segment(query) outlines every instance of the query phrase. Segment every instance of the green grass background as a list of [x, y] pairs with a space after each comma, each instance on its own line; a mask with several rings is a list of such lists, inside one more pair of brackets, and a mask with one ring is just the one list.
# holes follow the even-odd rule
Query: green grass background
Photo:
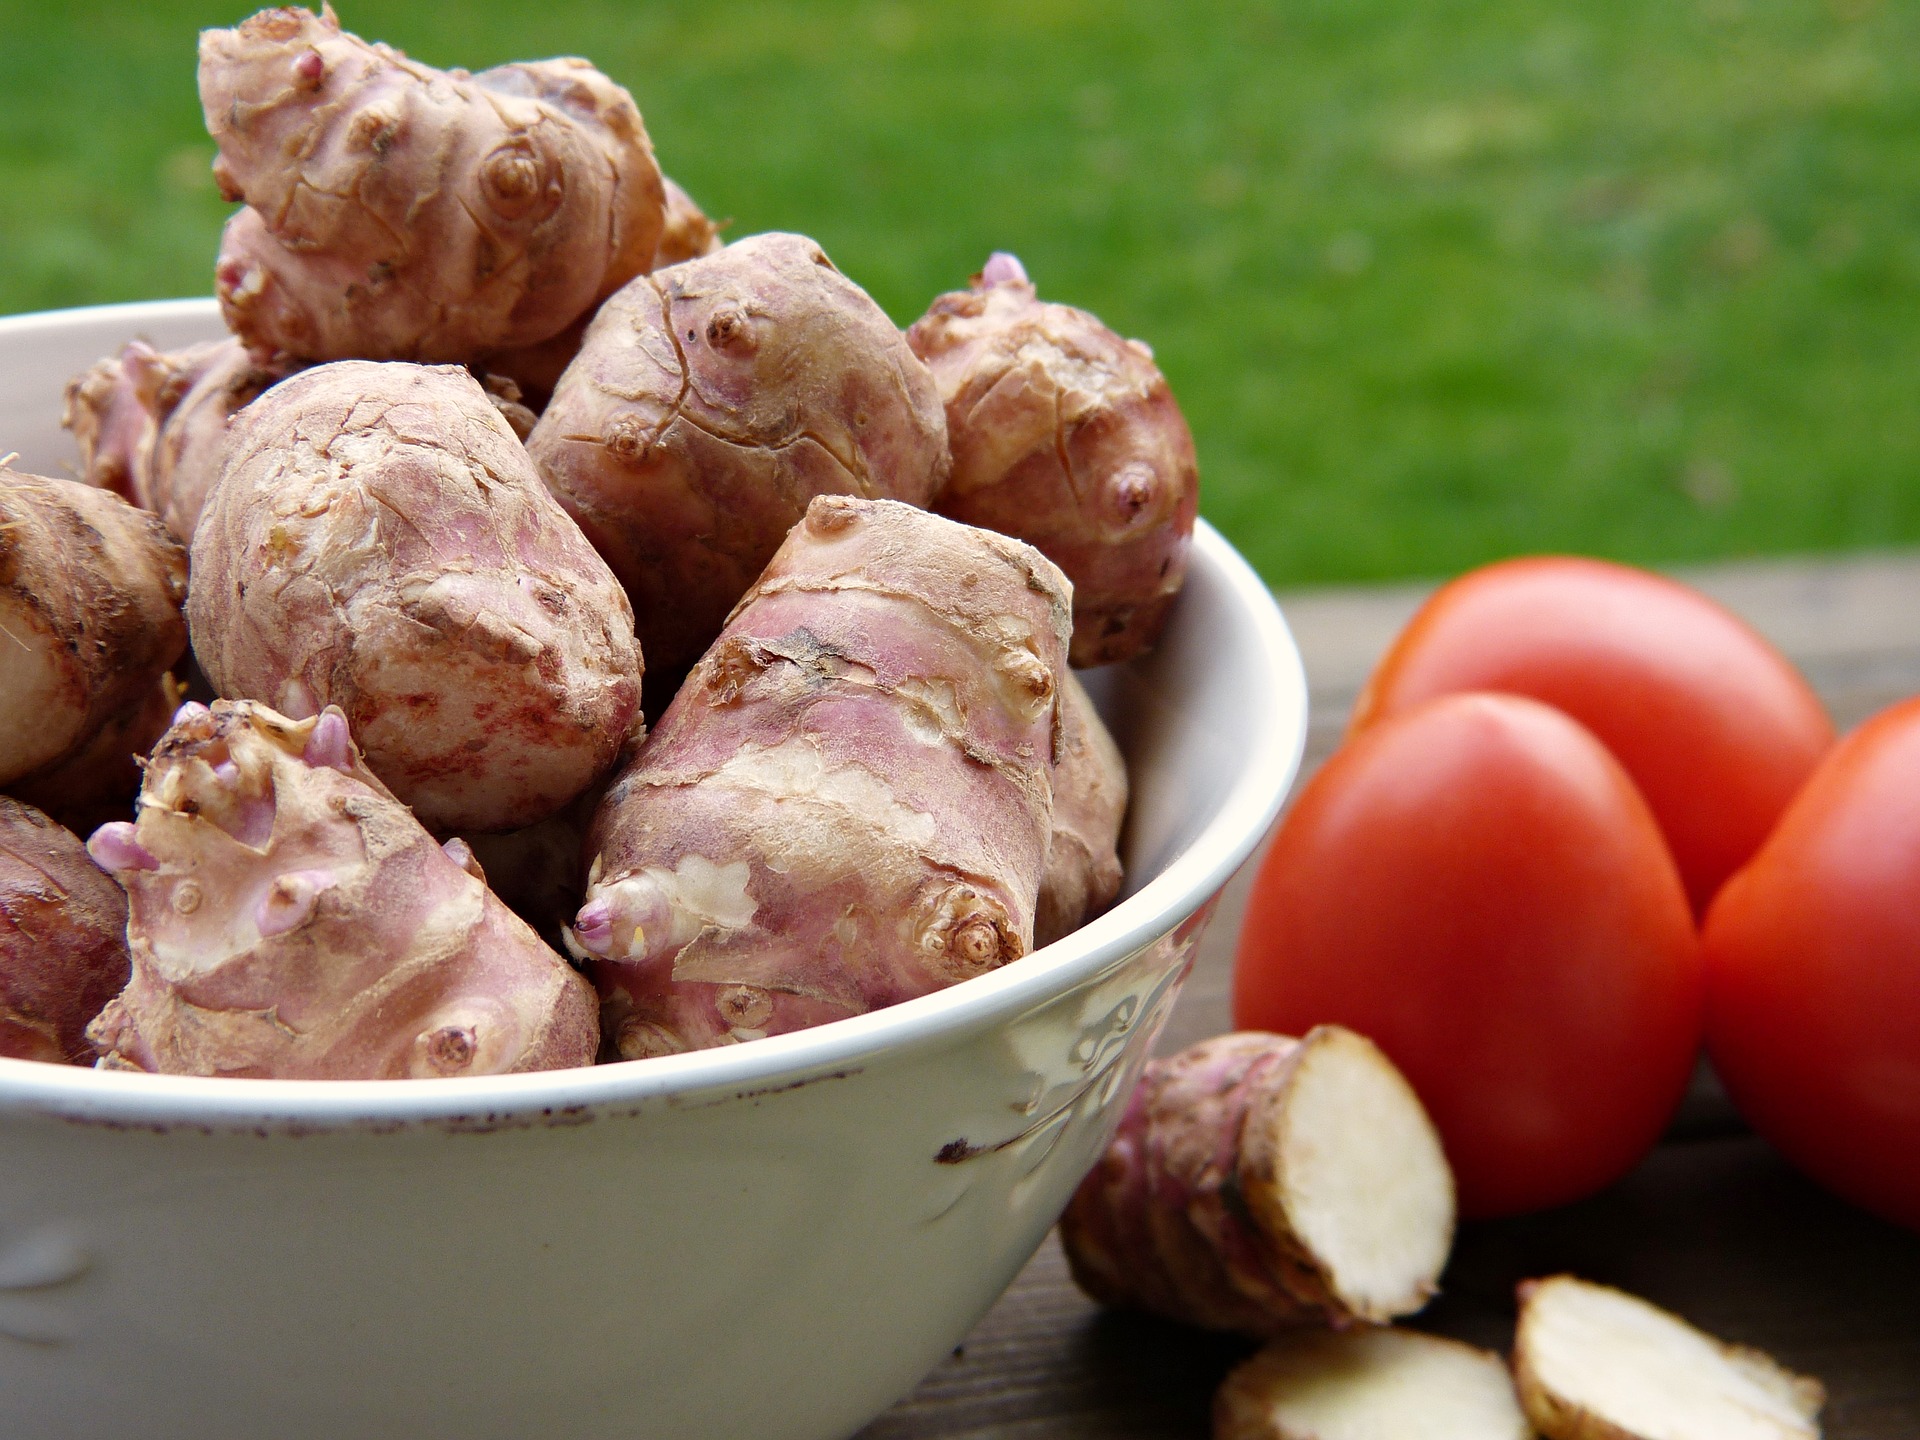
[[[1920, 541], [1920, 7], [1879, 0], [1324, 0], [1192, 5], [1127, 0], [975, 0], [971, 4], [562, 1], [449, 5], [353, 0], [345, 23], [442, 65], [583, 52], [635, 92], [666, 168], [738, 234], [779, 227], [809, 232], [903, 324], [1000, 246], [1020, 252], [1046, 294], [1083, 305], [1154, 346], [1199, 440], [1205, 509], [1277, 584], [1443, 574], [1504, 554], [1552, 547], [1648, 562]], [[0, 1], [0, 311], [206, 291], [223, 207], [212, 189], [193, 85], [193, 32], [243, 11], [189, 0], [83, 6]]]

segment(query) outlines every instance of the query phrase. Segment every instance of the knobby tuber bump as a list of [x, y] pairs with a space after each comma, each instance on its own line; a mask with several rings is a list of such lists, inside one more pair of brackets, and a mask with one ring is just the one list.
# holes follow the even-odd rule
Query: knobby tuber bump
[[152, 496], [152, 451], [161, 425], [222, 348], [222, 342], [206, 342], [178, 352], [160, 353], [144, 341], [133, 340], [116, 355], [102, 359], [66, 385], [61, 424], [74, 435], [81, 455], [80, 478], [87, 484], [113, 491], [137, 506], [158, 511]]
[[1533, 1434], [1519, 1405], [1507, 1366], [1498, 1355], [1452, 1340], [1407, 1329], [1362, 1327], [1339, 1332], [1304, 1330], [1279, 1337], [1232, 1371], [1215, 1394], [1212, 1440], [1528, 1440]]
[[299, 718], [336, 703], [346, 712], [375, 772], [436, 831], [512, 829], [536, 822], [564, 806], [610, 767], [638, 719], [640, 667], [629, 608], [610, 572], [546, 490], [505, 420], [466, 370], [395, 363], [334, 362], [291, 377], [235, 419], [227, 463], [196, 531], [189, 615], [197, 659], [220, 695], [260, 700]]
[[926, 504], [943, 478], [947, 464], [945, 425], [932, 379], [879, 307], [834, 268], [816, 243], [794, 234], [757, 235], [636, 281], [603, 304], [527, 446], [554, 492], [609, 562], [632, 599], [644, 651], [658, 678], [676, 675], [700, 655], [816, 494], [840, 493]]
[[319, 1079], [429, 1078], [559, 1068], [591, 1063], [599, 1038], [591, 987], [490, 893], [463, 843], [438, 844], [366, 767], [338, 708], [296, 722], [250, 701], [184, 706], [149, 762], [138, 822], [106, 825], [90, 840], [89, 851], [128, 891], [132, 976], [88, 1031], [108, 1067], [186, 1074]]
[[226, 197], [246, 203], [226, 227], [215, 283], [228, 326], [261, 355], [474, 362], [490, 352], [537, 344], [556, 335], [651, 263], [664, 223], [665, 193], [640, 116], [627, 92], [582, 60], [562, 59], [504, 66], [478, 75], [437, 70], [342, 31], [333, 14], [285, 8], [259, 12], [234, 29], [202, 32], [198, 83], [207, 126], [220, 149], [214, 173]]
[[1418, 1310], [1434, 1292], [1450, 1247], [1455, 1213], [1453, 1183], [1436, 1133], [1410, 1086], [1372, 1042], [1336, 1026], [1320, 1026], [1299, 1040], [1251, 1031], [1217, 1037], [1147, 1065], [1107, 1152], [1076, 1193], [1061, 1221], [1061, 1238], [1074, 1278], [1092, 1297], [1106, 1304], [1137, 1307], [1204, 1328], [1263, 1335], [1305, 1322], [1380, 1322]]
[[86, 1038], [86, 1025], [127, 981], [129, 965], [126, 936], [127, 902], [119, 887], [92, 862], [79, 838], [33, 807], [0, 796], [0, 1057], [91, 1065], [94, 1053]]
[[610, 1050], [629, 1059], [761, 1037], [866, 1012], [982, 974], [1027, 953], [1049, 832], [1050, 766], [1069, 617], [1067, 588], [1055, 568], [1030, 547], [893, 502], [816, 498], [598, 811], [589, 835], [590, 885], [571, 937], [597, 980]]
[[1128, 784], [1124, 760], [1079, 680], [1069, 670], [1062, 675], [1059, 730], [1053, 772], [1052, 836], [1036, 909], [1034, 945], [1038, 947], [1061, 939], [1107, 908], [1117, 896], [1124, 875], [1116, 848], [1128, 798]]
[[1652, 1304], [1616, 1289], [1562, 1275], [1521, 1284], [1513, 1363], [1516, 1383], [1527, 1418], [1547, 1440], [1817, 1440], [1824, 1389], [1817, 1381], [1794, 1374], [1758, 1350], [1723, 1344]]
[[105, 728], [147, 699], [161, 676], [184, 652], [188, 633], [181, 609], [186, 590], [186, 555], [157, 518], [107, 491], [72, 481], [36, 477], [0, 464], [0, 786], [39, 777], [74, 757]]
[[1074, 585], [1075, 617], [1072, 663], [1082, 667], [1123, 660], [1152, 646], [1182, 583], [1197, 510], [1198, 473], [1190, 431], [1147, 345], [1118, 335], [1085, 311], [1041, 301], [1015, 258], [996, 253], [968, 291], [942, 295], [907, 333], [908, 343], [933, 371], [944, 404], [953, 464], [951, 479], [935, 504], [942, 514], [1026, 540], [1055, 560]]

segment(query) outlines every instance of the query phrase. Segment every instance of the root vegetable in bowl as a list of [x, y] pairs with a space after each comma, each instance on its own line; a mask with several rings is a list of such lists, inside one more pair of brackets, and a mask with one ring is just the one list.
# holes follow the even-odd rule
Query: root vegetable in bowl
[[[278, 1081], [127, 1074], [0, 1060], [0, 1280], [32, 1273], [32, 1291], [0, 1292], [0, 1321], [45, 1343], [0, 1339], [0, 1433], [16, 1440], [122, 1433], [153, 1440], [405, 1434], [827, 1438], [853, 1433], [949, 1351], [1025, 1262], [1109, 1137], [1204, 925], [1205, 907], [1268, 827], [1296, 764], [1306, 719], [1298, 659], [1264, 587], [1213, 531], [1199, 527], [1188, 584], [1154, 653], [1090, 678], [1132, 780], [1124, 896], [1088, 926], [987, 976], [874, 1013], [798, 1033], [665, 1058], [530, 1075], [398, 1082]], [[219, 333], [210, 301], [0, 320], [1, 442], [44, 471], [73, 453], [57, 425], [63, 381], [140, 334], [168, 349]]]

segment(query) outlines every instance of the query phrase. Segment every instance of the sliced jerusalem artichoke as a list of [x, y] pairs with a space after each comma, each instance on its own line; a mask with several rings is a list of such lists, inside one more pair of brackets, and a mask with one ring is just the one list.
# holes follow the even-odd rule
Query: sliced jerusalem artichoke
[[85, 1035], [88, 1023], [127, 981], [129, 968], [126, 934], [128, 902], [120, 888], [93, 863], [79, 838], [33, 807], [0, 796], [0, 1057], [90, 1065], [95, 1055]]
[[796, 234], [758, 235], [637, 280], [603, 304], [527, 445], [544, 478], [618, 576], [633, 602], [642, 649], [657, 677], [676, 676], [701, 654], [815, 495], [835, 493], [927, 504], [947, 471], [945, 424], [932, 378], [878, 305], [834, 268], [817, 244]]
[[477, 75], [436, 69], [342, 31], [333, 14], [283, 8], [259, 12], [233, 29], [204, 31], [200, 43], [199, 88], [207, 126], [220, 149], [214, 172], [226, 196], [246, 203], [228, 224], [215, 277], [222, 310], [234, 332], [261, 355], [475, 362], [491, 352], [538, 344], [560, 333], [651, 263], [664, 224], [665, 196], [642, 120], [628, 93], [582, 59], [559, 59], [503, 66]]
[[895, 503], [833, 496], [816, 498], [601, 806], [589, 835], [590, 887], [571, 934], [601, 993], [610, 1049], [627, 1060], [781, 1033], [877, 1009], [986, 973], [1028, 953], [1049, 832], [1051, 757], [1068, 619], [1066, 588], [1056, 569], [1032, 548]]
[[0, 464], [0, 786], [37, 781], [75, 758], [102, 733], [148, 701], [158, 682], [186, 649], [187, 630], [182, 611], [187, 575], [186, 554], [154, 516], [112, 493], [77, 482], [29, 475]]
[[1528, 1440], [1532, 1433], [1518, 1402], [1507, 1366], [1500, 1356], [1451, 1340], [1410, 1330], [1359, 1327], [1340, 1332], [1300, 1331], [1276, 1339], [1229, 1374], [1214, 1398], [1212, 1440]]
[[462, 842], [437, 843], [366, 767], [338, 709], [296, 722], [252, 702], [185, 706], [149, 763], [138, 822], [102, 826], [89, 843], [90, 853], [126, 888], [132, 979], [88, 1031], [110, 1067], [183, 1074], [322, 1079], [427, 1078], [561, 1068], [591, 1063], [599, 1039], [594, 1000], [588, 985], [487, 889]]
[[1646, 1301], [1613, 1288], [1564, 1275], [1523, 1283], [1512, 1368], [1528, 1420], [1549, 1440], [1817, 1440], [1824, 1390], [1817, 1381], [1791, 1373], [1760, 1351], [1722, 1343]]
[[942, 514], [1026, 540], [1059, 565], [1073, 584], [1075, 624], [1071, 661], [1081, 667], [1117, 662], [1151, 647], [1181, 586], [1197, 510], [1198, 473], [1189, 429], [1147, 345], [1121, 337], [1084, 310], [1040, 301], [1017, 258], [996, 253], [969, 290], [940, 296], [907, 333], [908, 343], [933, 372], [946, 413], [953, 464], [951, 479], [935, 503]]
[[305, 371], [279, 385], [235, 419], [226, 467], [196, 529], [190, 616], [197, 659], [220, 695], [257, 699], [299, 718], [335, 703], [345, 711], [375, 773], [436, 832], [504, 830], [531, 825], [556, 812], [609, 770], [639, 719], [640, 663], [626, 599], [607, 567], [546, 490], [501, 413], [466, 371], [457, 368], [340, 361]]
[[1107, 908], [1117, 896], [1124, 876], [1116, 848], [1129, 794], [1124, 760], [1080, 681], [1068, 669], [1062, 676], [1059, 731], [1053, 770], [1054, 806], [1048, 856], [1036, 908], [1034, 941], [1036, 948], [1059, 940]]
[[1322, 1025], [1300, 1040], [1252, 1031], [1220, 1036], [1148, 1064], [1106, 1153], [1075, 1194], [1059, 1225], [1067, 1259], [1079, 1285], [1101, 1303], [1140, 1308], [1205, 1328], [1265, 1336], [1304, 1322], [1380, 1322], [1417, 1311], [1431, 1298], [1450, 1249], [1455, 1215], [1453, 1182], [1436, 1132], [1405, 1078], [1369, 1040], [1338, 1027]]

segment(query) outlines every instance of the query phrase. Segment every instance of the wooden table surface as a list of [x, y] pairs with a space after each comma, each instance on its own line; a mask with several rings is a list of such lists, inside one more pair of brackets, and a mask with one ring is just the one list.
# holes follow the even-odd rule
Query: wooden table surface
[[[1516, 1281], [1564, 1269], [1636, 1291], [1726, 1338], [1760, 1346], [1828, 1386], [1825, 1433], [1832, 1440], [1916, 1440], [1920, 1435], [1920, 1237], [1879, 1222], [1827, 1196], [1794, 1173], [1742, 1125], [1704, 1071], [1665, 1141], [1633, 1174], [1592, 1200], [1543, 1215], [1463, 1226], [1439, 1299], [1416, 1324], [1502, 1351], [1510, 1342]], [[1016, 1440], [1205, 1440], [1211, 1390], [1249, 1346], [1142, 1317], [1101, 1311], [1074, 1289], [1052, 1237], [961, 1347], [857, 1440], [999, 1437]], [[1683, 577], [1743, 614], [1801, 666], [1843, 728], [1920, 689], [1920, 555], [1897, 554], [1808, 563], [1754, 563], [1687, 571]], [[1333, 748], [1355, 694], [1375, 659], [1426, 592], [1423, 586], [1281, 595], [1307, 665], [1313, 708], [1306, 764], [1309, 770]], [[1228, 1028], [1227, 984], [1249, 874], [1231, 885], [1159, 1048], [1166, 1051]]]

